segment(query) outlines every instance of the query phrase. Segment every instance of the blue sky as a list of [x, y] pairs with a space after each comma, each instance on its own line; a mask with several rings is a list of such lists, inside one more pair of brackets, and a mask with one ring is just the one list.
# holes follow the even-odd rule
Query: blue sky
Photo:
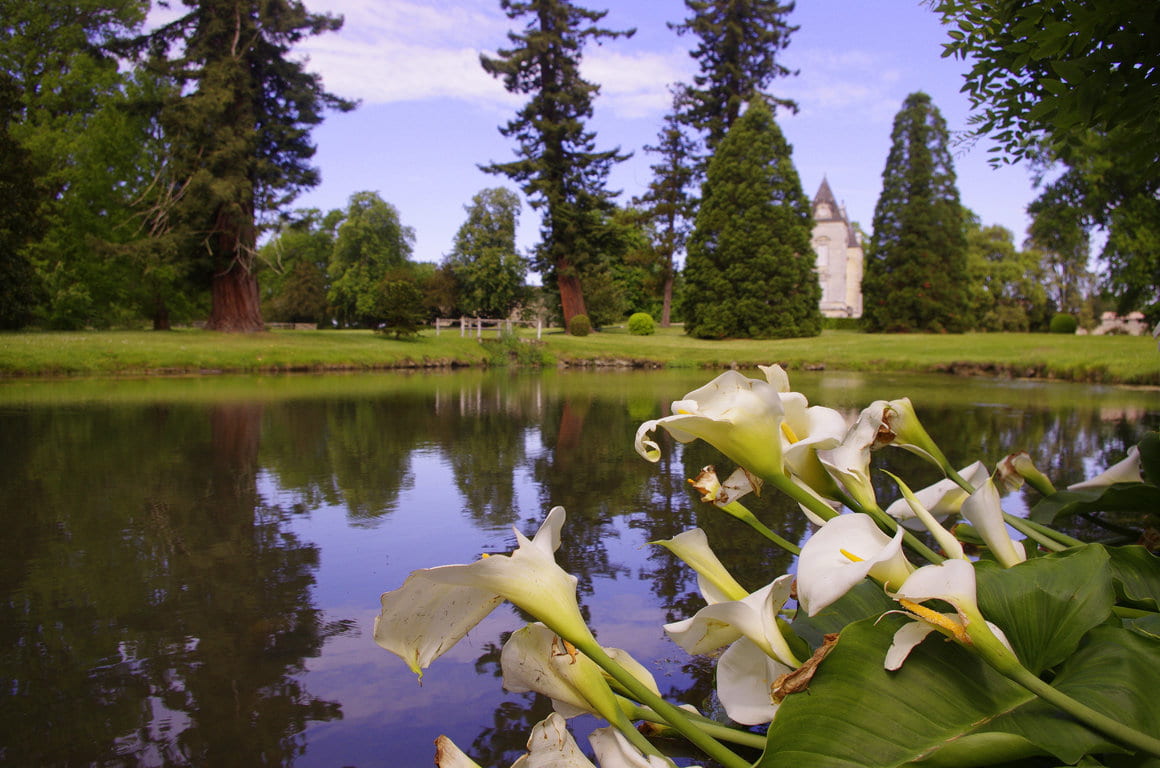
[[[437, 262], [447, 253], [473, 194], [488, 186], [515, 186], [505, 178], [481, 173], [476, 164], [513, 159], [515, 146], [497, 132], [523, 102], [482, 71], [478, 57], [507, 44], [506, 33], [515, 23], [503, 16], [497, 0], [306, 0], [310, 10], [345, 15], [344, 30], [309, 40], [300, 49], [329, 90], [363, 102], [352, 114], [332, 114], [313, 132], [323, 183], [299, 198], [294, 207], [341, 208], [354, 191], [373, 190], [398, 208], [402, 222], [416, 231], [414, 259]], [[775, 82], [771, 91], [800, 103], [797, 116], [779, 110], [778, 120], [791, 145], [804, 190], [812, 199], [824, 175], [851, 218], [869, 232], [888, 151], [892, 121], [909, 92], [928, 92], [953, 132], [967, 128], [968, 102], [960, 92], [965, 63], [941, 56], [945, 32], [929, 7], [914, 0], [799, 0], [789, 22], [799, 26], [782, 60], [801, 74]], [[665, 23], [682, 21], [687, 13], [682, 0], [591, 0], [584, 7], [609, 10], [603, 25], [617, 29], [636, 27], [636, 36], [588, 47], [581, 69], [588, 79], [602, 86], [590, 127], [597, 132], [597, 146], [635, 152], [632, 159], [614, 169], [609, 187], [623, 191], [621, 202], [644, 190], [653, 158], [642, 147], [654, 143], [669, 103], [668, 84], [692, 79], [696, 64], [687, 54], [695, 41], [671, 32]], [[1036, 196], [1026, 167], [990, 168], [985, 145], [953, 147], [961, 199], [986, 223], [1007, 226], [1021, 245], [1028, 222], [1024, 207]], [[530, 248], [538, 238], [538, 215], [525, 204], [520, 224], [519, 247]]]

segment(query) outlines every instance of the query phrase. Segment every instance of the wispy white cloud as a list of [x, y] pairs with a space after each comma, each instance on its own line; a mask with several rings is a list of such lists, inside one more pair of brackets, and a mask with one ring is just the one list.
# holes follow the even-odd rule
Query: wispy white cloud
[[[344, 29], [303, 42], [298, 51], [309, 59], [309, 68], [321, 74], [328, 89], [342, 96], [377, 103], [449, 98], [510, 108], [523, 100], [506, 92], [501, 82], [485, 73], [478, 62], [481, 53], [490, 55], [508, 44], [507, 32], [522, 23], [507, 19], [493, 0], [455, 0], [437, 5], [413, 0], [334, 0], [320, 10], [345, 16]], [[660, 115], [669, 106], [668, 84], [687, 76], [687, 55], [684, 50], [658, 51], [632, 50], [630, 42], [613, 42], [586, 49], [582, 65], [582, 75], [601, 86], [599, 108], [628, 119]]]

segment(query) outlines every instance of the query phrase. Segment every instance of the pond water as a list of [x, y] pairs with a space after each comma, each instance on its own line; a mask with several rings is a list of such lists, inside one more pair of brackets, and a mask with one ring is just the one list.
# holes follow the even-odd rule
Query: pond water
[[[793, 566], [791, 559], [753, 540], [744, 527], [697, 502], [684, 481], [720, 458], [704, 445], [671, 446], [658, 466], [636, 457], [631, 440], [640, 421], [667, 413], [668, 403], [712, 378], [707, 372], [554, 372], [542, 374], [470, 371], [449, 373], [0, 383], [0, 524], [0, 683], [0, 763], [25, 766], [428, 766], [437, 734], [446, 734], [483, 765], [509, 766], [550, 704], [529, 694], [508, 694], [501, 689], [497, 658], [505, 635], [523, 624], [512, 608], [503, 605], [427, 672], [421, 686], [400, 660], [376, 646], [370, 634], [381, 591], [396, 588], [414, 568], [459, 562], [514, 548], [513, 525], [530, 535], [554, 504], [568, 509], [559, 562], [579, 578], [581, 601], [602, 644], [628, 649], [652, 670], [670, 697], [712, 709], [711, 668], [665, 640], [660, 624], [689, 615], [701, 604], [693, 578], [665, 550], [644, 545], [699, 524], [744, 585], [755, 589]], [[958, 466], [980, 458], [992, 465], [1009, 451], [1026, 449], [1058, 483], [1075, 482], [1120, 459], [1145, 431], [1160, 427], [1160, 392], [1119, 388], [937, 377], [794, 373], [790, 381], [812, 401], [845, 410], [851, 418], [872, 399], [910, 396], [932, 435]], [[768, 494], [752, 506], [767, 524], [794, 541], [808, 531], [796, 507]], [[934, 481], [933, 471], [902, 451], [881, 451], [875, 461], [920, 486]], [[897, 495], [883, 482], [880, 498]], [[578, 733], [595, 726], [578, 719]]]

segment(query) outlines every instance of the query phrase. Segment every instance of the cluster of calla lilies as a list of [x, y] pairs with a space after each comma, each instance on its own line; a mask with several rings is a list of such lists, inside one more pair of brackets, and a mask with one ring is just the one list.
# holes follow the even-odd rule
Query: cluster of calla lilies
[[[990, 472], [981, 462], [954, 469], [923, 427], [909, 399], [873, 402], [851, 426], [838, 410], [809, 404], [779, 366], [762, 366], [763, 379], [730, 370], [671, 404], [671, 415], [641, 424], [635, 439], [636, 452], [651, 462], [660, 459], [659, 428], [681, 443], [704, 439], [738, 467], [724, 482], [710, 466], [690, 482], [702, 498], [797, 557], [796, 574], [781, 575], [756, 592], [746, 591], [711, 550], [704, 532], [696, 528], [659, 543], [692, 568], [706, 605], [692, 617], [664, 626], [667, 635], [690, 654], [717, 654], [717, 695], [731, 723], [718, 722], [663, 698], [650, 672], [624, 650], [601, 647], [584, 620], [577, 600], [576, 579], [554, 561], [566, 515], [562, 507], [552, 509], [532, 539], [516, 530], [518, 548], [509, 555], [486, 556], [473, 563], [417, 570], [397, 589], [383, 594], [373, 633], [377, 644], [401, 657], [418, 676], [505, 599], [539, 620], [513, 633], [501, 651], [503, 686], [511, 692], [537, 692], [551, 698], [555, 713], [532, 729], [527, 752], [514, 766], [593, 767], [570, 733], [565, 720], [589, 712], [609, 723], [588, 737], [599, 768], [673, 766], [637, 723], [653, 723], [684, 738], [709, 759], [728, 768], [752, 765], [744, 755], [767, 749], [758, 766], [778, 764], [755, 726], [774, 723], [787, 699], [805, 691], [843, 635], [834, 632], [812, 650], [794, 634], [790, 618], [819, 616], [858, 586], [873, 582], [895, 607], [879, 613], [903, 616], [879, 665], [893, 674], [926, 638], [937, 634], [1127, 753], [1160, 758], [1160, 739], [1055, 689], [1026, 668], [1002, 629], [983, 615], [977, 598], [976, 559], [967, 558], [960, 535], [980, 545], [985, 559], [1003, 569], [1017, 568], [1031, 557], [1067, 551], [1083, 543], [1048, 526], [1003, 512], [1000, 495], [1028, 484], [1047, 496], [1056, 490], [1025, 453], [1009, 455]], [[871, 481], [871, 454], [886, 445], [909, 450], [941, 468], [945, 479], [914, 492], [893, 474], [901, 496], [883, 509]], [[765, 492], [772, 487], [792, 498], [817, 528], [800, 548], [763, 525], [741, 502], [746, 495]], [[1133, 450], [1123, 462], [1071, 490], [1142, 482], [1139, 453]], [[478, 766], [446, 737], [438, 738], [436, 764], [442, 768]], [[827, 764], [799, 756], [796, 765]], [[965, 525], [946, 527], [957, 516]]]

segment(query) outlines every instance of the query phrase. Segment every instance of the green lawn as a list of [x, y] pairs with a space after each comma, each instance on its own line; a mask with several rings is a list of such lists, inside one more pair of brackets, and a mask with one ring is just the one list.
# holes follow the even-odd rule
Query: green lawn
[[[539, 355], [546, 364], [639, 364], [663, 366], [720, 368], [734, 364], [745, 367], [777, 361], [789, 369], [816, 368], [851, 370], [940, 371], [1160, 386], [1160, 352], [1151, 337], [1026, 334], [898, 335], [830, 331], [808, 339], [707, 341], [688, 338], [678, 329], [663, 329], [653, 336], [632, 336], [622, 329], [611, 329], [584, 337], [571, 337], [557, 330], [544, 333]], [[438, 337], [429, 329], [415, 339], [401, 341], [364, 331], [280, 331], [251, 335], [233, 335], [194, 330], [166, 332], [45, 332], [0, 334], [0, 376], [119, 375], [123, 374], [354, 370], [496, 364], [495, 345], [482, 345], [474, 338], [462, 338], [457, 331], [444, 329]], [[534, 340], [534, 332], [520, 331], [524, 340]]]

